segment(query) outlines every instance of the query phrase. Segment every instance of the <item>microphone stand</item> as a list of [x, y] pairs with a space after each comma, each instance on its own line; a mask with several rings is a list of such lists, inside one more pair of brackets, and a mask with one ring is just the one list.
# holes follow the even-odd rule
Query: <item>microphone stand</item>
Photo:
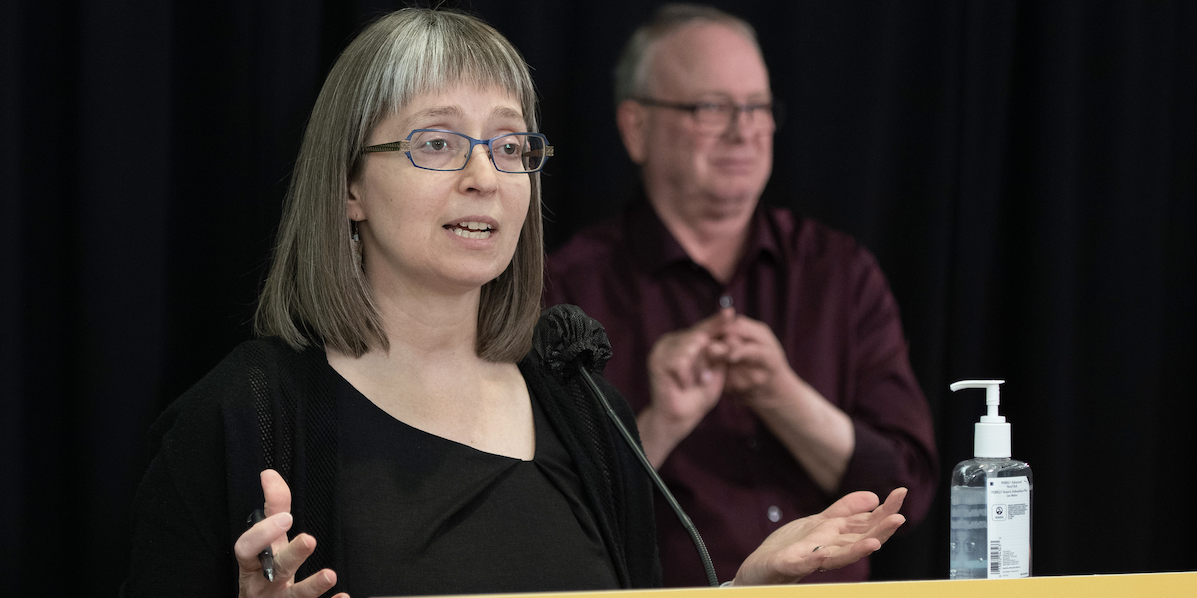
[[668, 489], [615, 412], [583, 364], [579, 362], [575, 362], [577, 370], [593, 395], [597, 398], [604, 408], [609, 418], [613, 422], [656, 486], [665, 498], [692, 539], [697, 550], [710, 586], [716, 587], [720, 585], [707, 549], [696, 528]]

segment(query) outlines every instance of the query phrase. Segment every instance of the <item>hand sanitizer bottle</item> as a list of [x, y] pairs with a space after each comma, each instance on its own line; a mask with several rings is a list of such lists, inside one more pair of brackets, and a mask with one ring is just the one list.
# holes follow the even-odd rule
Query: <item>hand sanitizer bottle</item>
[[1031, 537], [1032, 473], [1028, 463], [1010, 459], [1010, 424], [998, 413], [1000, 386], [1005, 380], [967, 380], [950, 384], [951, 391], [969, 388], [986, 388], [987, 413], [975, 425], [974, 448], [975, 458], [961, 462], [954, 469], [951, 478], [949, 579], [992, 579], [1029, 577], [1031, 573]]

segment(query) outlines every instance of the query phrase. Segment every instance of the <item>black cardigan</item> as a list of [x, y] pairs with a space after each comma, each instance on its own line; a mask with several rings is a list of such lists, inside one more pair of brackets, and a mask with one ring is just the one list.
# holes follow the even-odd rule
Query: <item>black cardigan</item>
[[[275, 468], [291, 486], [294, 523], [288, 536], [306, 531], [317, 538], [317, 548], [296, 576], [299, 580], [326, 566], [343, 573], [334, 490], [337, 476], [336, 413], [331, 386], [337, 374], [327, 365], [324, 349], [316, 345], [298, 353], [276, 337], [243, 343], [162, 414], [149, 431], [155, 455], [136, 494], [134, 541], [130, 576], [122, 590], [124, 596], [236, 596], [237, 568], [232, 546], [246, 528], [245, 517], [264, 502], [258, 472]], [[533, 351], [518, 364], [533, 399], [537, 401], [575, 462], [585, 495], [623, 588], [660, 587], [661, 581], [654, 526], [651, 482], [599, 407], [576, 381], [560, 384]], [[601, 377], [596, 378], [627, 427], [635, 434], [635, 416], [617, 391]], [[344, 578], [327, 595], [340, 591]]]

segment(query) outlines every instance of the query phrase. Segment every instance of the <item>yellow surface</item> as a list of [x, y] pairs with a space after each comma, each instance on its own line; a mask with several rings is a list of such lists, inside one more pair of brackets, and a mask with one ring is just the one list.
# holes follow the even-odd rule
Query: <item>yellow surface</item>
[[1197, 572], [1048, 577], [1001, 580], [948, 580], [788, 586], [772, 586], [741, 588], [710, 588], [544, 594], [489, 594], [485, 598], [496, 598], [520, 596], [567, 596], [571, 598], [681, 598], [692, 595], [698, 598], [715, 598], [714, 592], [721, 598], [965, 598], [1037, 598], [1178, 597], [1197, 598]]

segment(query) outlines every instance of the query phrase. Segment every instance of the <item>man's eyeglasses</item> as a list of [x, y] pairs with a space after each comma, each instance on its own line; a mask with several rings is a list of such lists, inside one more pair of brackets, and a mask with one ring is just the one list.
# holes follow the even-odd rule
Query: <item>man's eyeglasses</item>
[[405, 152], [414, 167], [439, 171], [457, 171], [465, 168], [476, 145], [484, 145], [488, 150], [490, 160], [498, 171], [509, 173], [531, 173], [541, 171], [548, 157], [553, 156], [553, 148], [543, 134], [527, 132], [508, 133], [484, 140], [480, 140], [452, 131], [436, 129], [415, 129], [405, 140], [363, 147], [362, 152], [369, 153], [399, 151]]
[[779, 101], [739, 104], [728, 101], [710, 101], [690, 103], [681, 103], [664, 101], [648, 98], [636, 98], [635, 101], [643, 105], [690, 112], [698, 125], [709, 132], [721, 132], [730, 127], [733, 122], [737, 122], [741, 112], [747, 114], [751, 123], [760, 128], [771, 127], [775, 129], [782, 120], [783, 108]]

